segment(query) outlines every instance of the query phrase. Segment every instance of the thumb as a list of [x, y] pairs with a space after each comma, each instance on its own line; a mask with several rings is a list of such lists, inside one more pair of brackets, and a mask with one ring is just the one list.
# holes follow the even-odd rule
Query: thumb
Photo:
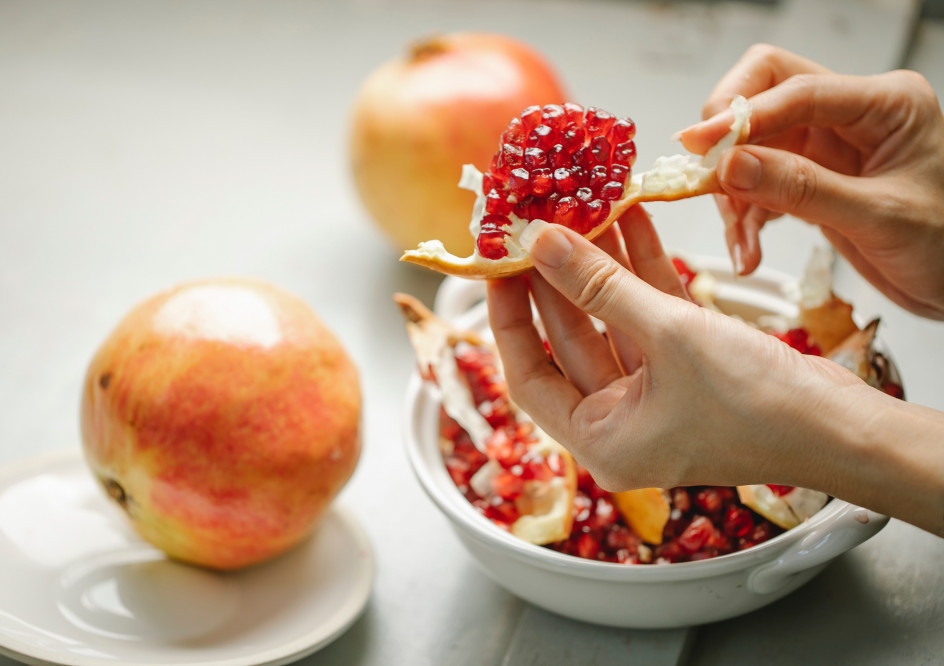
[[569, 228], [533, 219], [520, 238], [521, 243], [530, 253], [535, 267], [548, 283], [581, 310], [629, 334], [642, 343], [657, 336], [655, 329], [663, 319], [659, 313], [668, 314], [672, 307], [686, 302], [656, 289], [619, 264], [614, 258]]
[[762, 146], [734, 146], [723, 154], [717, 167], [718, 181], [725, 193], [776, 212], [789, 214], [816, 224], [839, 229], [856, 219], [866, 217], [874, 206], [874, 183], [866, 185], [860, 177], [843, 175], [825, 168], [806, 158], [791, 152]]

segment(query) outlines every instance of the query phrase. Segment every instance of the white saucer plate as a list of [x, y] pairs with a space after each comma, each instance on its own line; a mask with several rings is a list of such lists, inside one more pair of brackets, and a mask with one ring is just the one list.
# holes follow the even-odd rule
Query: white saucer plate
[[139, 538], [98, 487], [77, 449], [32, 458], [0, 468], [0, 654], [25, 663], [77, 666], [140, 666], [157, 664], [183, 666], [271, 666], [293, 662], [327, 645], [357, 621], [369, 598], [374, 576], [374, 554], [365, 532], [350, 513], [335, 504], [322, 518], [313, 537], [277, 559], [237, 572], [219, 573], [174, 562]]

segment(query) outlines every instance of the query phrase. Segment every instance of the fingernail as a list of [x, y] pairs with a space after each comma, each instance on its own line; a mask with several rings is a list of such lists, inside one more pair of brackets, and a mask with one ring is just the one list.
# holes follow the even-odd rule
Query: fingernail
[[743, 150], [737, 150], [726, 160], [720, 176], [722, 182], [736, 189], [746, 191], [753, 190], [759, 185], [762, 174], [762, 164], [753, 154]]
[[740, 242], [735, 242], [730, 249], [731, 257], [735, 276], [739, 276], [743, 274], [744, 270], [744, 265], [742, 255], [742, 248]]
[[530, 253], [533, 260], [552, 268], [558, 268], [564, 264], [573, 252], [573, 246], [569, 240], [563, 232], [544, 221], [536, 219], [530, 222], [519, 238], [521, 245]]

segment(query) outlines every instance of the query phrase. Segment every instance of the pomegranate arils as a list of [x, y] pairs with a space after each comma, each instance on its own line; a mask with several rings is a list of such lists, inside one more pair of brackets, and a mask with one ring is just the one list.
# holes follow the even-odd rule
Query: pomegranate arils
[[531, 173], [531, 192], [536, 196], [542, 196], [548, 194], [554, 188], [554, 181], [552, 171], [547, 168], [534, 169]]
[[531, 189], [530, 174], [528, 170], [524, 168], [516, 168], [511, 171], [507, 185], [512, 194], [520, 199], [531, 193]]
[[512, 471], [505, 470], [494, 477], [492, 484], [494, 492], [503, 499], [507, 501], [513, 501], [522, 495], [524, 491], [524, 479], [519, 475], [514, 474]]
[[710, 519], [704, 516], [699, 516], [692, 521], [685, 529], [679, 537], [678, 542], [681, 547], [692, 554], [702, 548], [710, 536], [714, 527]]
[[565, 110], [562, 105], [550, 104], [544, 106], [542, 110], [542, 123], [549, 126], [555, 130], [560, 130], [566, 122]]
[[754, 527], [754, 522], [750, 511], [745, 508], [735, 506], [731, 506], [725, 514], [722, 527], [726, 535], [733, 537], [742, 537], [747, 535]]
[[587, 132], [592, 136], [605, 135], [615, 123], [616, 117], [604, 110], [594, 107], [589, 107], [586, 112], [586, 124]]
[[568, 102], [563, 105], [565, 116], [567, 123], [571, 123], [582, 122], [585, 112], [584, 108], [579, 104]]
[[624, 189], [623, 184], [615, 181], [609, 181], [600, 189], [600, 198], [609, 201], [617, 200], [622, 196]]
[[577, 184], [570, 169], [563, 168], [559, 168], [554, 171], [553, 175], [555, 191], [564, 196], [572, 195], [577, 190]]
[[615, 145], [626, 142], [634, 138], [635, 134], [635, 126], [633, 122], [628, 119], [621, 118], [616, 120], [610, 129], [607, 135], [611, 144]]
[[486, 213], [506, 216], [511, 213], [513, 208], [512, 204], [507, 201], [507, 197], [493, 187], [487, 194], [485, 207]]
[[501, 137], [502, 142], [517, 145], [521, 145], [523, 142], [527, 133], [523, 123], [519, 118], [513, 118], [510, 122], [506, 129], [503, 133]]
[[508, 251], [504, 244], [505, 239], [509, 233], [500, 227], [511, 223], [507, 217], [499, 215], [486, 215], [481, 224], [480, 232], [476, 239], [476, 246], [480, 255], [491, 259], [498, 259], [507, 255]]
[[561, 135], [561, 145], [569, 154], [580, 148], [585, 144], [586, 136], [586, 131], [576, 123], [570, 123], [564, 129]]
[[[610, 202], [622, 198], [635, 156], [634, 125], [630, 119], [620, 119], [601, 109], [567, 103], [527, 107], [519, 117], [511, 121], [503, 134], [500, 149], [483, 178], [483, 193], [486, 197], [486, 213], [498, 215], [512, 215], [525, 220], [542, 219], [566, 225], [582, 233], [586, 233], [606, 220], [612, 208]], [[480, 233], [489, 237], [476, 245], [487, 258], [507, 256], [501, 226], [483, 220]]]
[[635, 163], [636, 159], [636, 148], [634, 142], [630, 141], [628, 142], [618, 144], [613, 151], [612, 157], [612, 161], [616, 164], [632, 167]]
[[548, 158], [550, 167], [555, 169], [560, 168], [569, 168], [573, 163], [571, 155], [562, 144], [555, 144], [548, 152]]
[[547, 125], [541, 124], [534, 128], [528, 136], [526, 145], [529, 147], [535, 147], [546, 151], [551, 149], [557, 143], [554, 129]]
[[535, 105], [527, 107], [521, 114], [520, 118], [524, 128], [528, 132], [529, 132], [540, 124], [541, 124], [542, 114], [542, 107]]
[[589, 146], [591, 155], [594, 161], [595, 165], [605, 165], [610, 161], [611, 149], [611, 143], [603, 136], [596, 136], [591, 141]]
[[523, 160], [523, 167], [529, 171], [533, 171], [534, 169], [543, 168], [548, 164], [547, 152], [539, 148], [532, 147], [525, 150]]

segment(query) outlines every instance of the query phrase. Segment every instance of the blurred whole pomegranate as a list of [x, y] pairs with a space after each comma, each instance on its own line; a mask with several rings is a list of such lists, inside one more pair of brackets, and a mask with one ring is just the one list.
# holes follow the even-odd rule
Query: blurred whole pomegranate
[[123, 509], [134, 528], [145, 539], [174, 559], [220, 570], [237, 569], [275, 557], [307, 537], [352, 474], [360, 455], [361, 396], [357, 368], [338, 340], [304, 301], [276, 286], [254, 280], [217, 278], [178, 285], [147, 298], [130, 311], [104, 341], [88, 366], [81, 401], [81, 431], [86, 460], [105, 491]]
[[466, 32], [436, 36], [413, 44], [405, 58], [389, 61], [370, 74], [355, 98], [351, 130], [350, 151], [354, 181], [359, 195], [372, 218], [400, 250], [413, 249], [419, 242], [434, 238], [441, 240], [449, 251], [466, 254], [471, 252], [474, 240], [468, 230], [475, 195], [457, 187], [463, 164], [472, 164], [485, 172], [509, 120], [528, 106], [563, 102], [567, 99], [562, 84], [546, 59], [531, 47], [511, 37], [494, 34]]

